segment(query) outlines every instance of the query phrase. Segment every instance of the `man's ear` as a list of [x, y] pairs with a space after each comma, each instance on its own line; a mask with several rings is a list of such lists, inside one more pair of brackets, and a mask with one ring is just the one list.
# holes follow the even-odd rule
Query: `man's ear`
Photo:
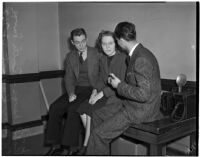
[[123, 42], [126, 40], [122, 38], [118, 39], [121, 40]]
[[72, 44], [73, 46], [74, 44], [73, 40], [70, 40]]

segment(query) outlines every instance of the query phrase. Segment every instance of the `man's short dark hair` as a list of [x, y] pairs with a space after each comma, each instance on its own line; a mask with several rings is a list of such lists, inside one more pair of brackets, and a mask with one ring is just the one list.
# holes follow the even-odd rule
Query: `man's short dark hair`
[[123, 38], [124, 39], [127, 41], [132, 41], [136, 39], [136, 32], [135, 25], [133, 23], [127, 22], [122, 22], [118, 23], [116, 27], [114, 32], [117, 39]]
[[73, 37], [76, 36], [78, 36], [85, 35], [86, 39], [87, 37], [86, 31], [82, 28], [77, 28], [71, 31], [71, 36], [70, 37], [73, 42]]

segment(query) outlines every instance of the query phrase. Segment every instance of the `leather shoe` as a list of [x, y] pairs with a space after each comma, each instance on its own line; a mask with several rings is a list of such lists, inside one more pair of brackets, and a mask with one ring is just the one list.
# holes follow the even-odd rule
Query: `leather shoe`
[[48, 156], [52, 154], [55, 150], [54, 146], [53, 148], [52, 146], [46, 154]]
[[75, 156], [77, 153], [77, 151], [69, 150], [68, 154], [67, 155], [71, 156]]
[[69, 150], [67, 149], [63, 149], [63, 150], [59, 155], [63, 156], [67, 156], [69, 154]]
[[84, 146], [80, 149], [79, 150], [76, 154], [76, 155], [80, 156], [85, 155], [87, 147], [85, 146]]
[[49, 148], [51, 149], [46, 153], [47, 156], [60, 155], [63, 151], [63, 149], [59, 148], [51, 147], [53, 148]]

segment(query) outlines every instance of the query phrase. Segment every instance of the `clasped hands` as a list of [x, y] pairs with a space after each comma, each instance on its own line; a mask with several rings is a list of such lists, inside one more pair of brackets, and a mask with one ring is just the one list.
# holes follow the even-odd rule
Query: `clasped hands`
[[[104, 96], [103, 91], [99, 92], [98, 94], [96, 89], [94, 89], [90, 97], [89, 102], [92, 106], [93, 105], [100, 99]], [[110, 73], [108, 79], [108, 83], [112, 85], [111, 86], [114, 88], [117, 88], [119, 83], [122, 81], [112, 73]], [[70, 102], [74, 101], [77, 97], [75, 94], [71, 94], [69, 97], [69, 102]]]
[[69, 97], [69, 102], [72, 102], [78, 97], [74, 94], [70, 94]]
[[[93, 90], [93, 92], [90, 98], [89, 102], [92, 106], [93, 105], [100, 99], [104, 96], [103, 91], [102, 91], [98, 93], [97, 94], [97, 90]], [[113, 88], [117, 88], [119, 83], [122, 81], [112, 73], [110, 73], [108, 79], [108, 83], [112, 85]]]
[[94, 89], [90, 97], [89, 102], [92, 106], [93, 105], [100, 99], [104, 96], [103, 91], [100, 91], [98, 94], [97, 91], [98, 90]]
[[[102, 91], [98, 93], [97, 94], [97, 90], [95, 88], [92, 92], [91, 97], [90, 95], [89, 103], [92, 105], [94, 105], [97, 101], [103, 97], [103, 92]], [[74, 94], [70, 94], [69, 98], [69, 102], [72, 102], [78, 97]]]

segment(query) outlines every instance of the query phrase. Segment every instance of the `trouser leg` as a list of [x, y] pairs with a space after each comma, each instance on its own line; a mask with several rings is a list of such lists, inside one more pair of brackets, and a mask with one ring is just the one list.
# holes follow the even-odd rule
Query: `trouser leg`
[[67, 94], [65, 94], [59, 98], [50, 106], [49, 113], [49, 119], [48, 119], [46, 131], [45, 144], [50, 145], [60, 144], [61, 142], [62, 132], [63, 116], [67, 111], [69, 105], [68, 101], [68, 97]]
[[67, 114], [68, 115], [66, 120], [65, 123], [64, 132], [63, 137], [62, 144], [67, 147], [76, 146], [74, 147], [79, 146], [79, 136], [80, 132], [83, 127], [83, 125], [82, 125], [79, 113], [77, 111], [78, 108], [81, 104], [83, 102], [90, 97], [92, 90], [92, 88], [81, 88], [76, 92], [78, 93], [76, 101], [73, 103], [71, 103], [68, 109]]
[[76, 112], [71, 108], [69, 108], [69, 110], [67, 118], [65, 122], [65, 126], [64, 130], [63, 135], [62, 145], [67, 146], [78, 146], [79, 144], [79, 134], [82, 127], [82, 125], [79, 114]]
[[108, 119], [98, 126], [91, 131], [91, 135], [89, 141], [87, 150], [86, 154], [89, 155], [110, 155], [110, 148], [109, 143], [110, 145], [111, 140], [123, 133], [129, 126], [131, 122], [130, 121], [126, 113], [122, 108], [121, 110]]

